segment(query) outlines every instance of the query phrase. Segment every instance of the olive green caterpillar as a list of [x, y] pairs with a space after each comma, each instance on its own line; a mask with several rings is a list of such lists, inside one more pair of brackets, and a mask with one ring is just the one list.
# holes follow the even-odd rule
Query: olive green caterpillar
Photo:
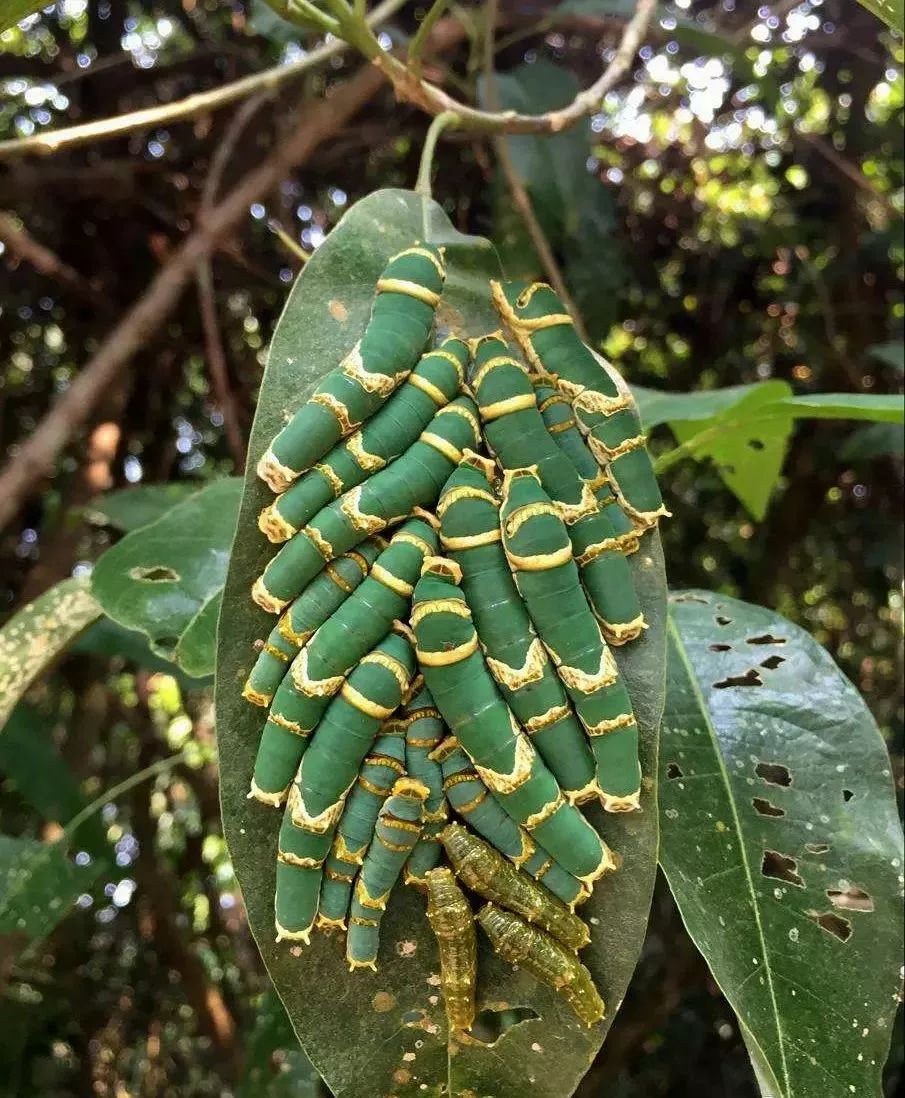
[[470, 384], [477, 399], [486, 440], [505, 470], [536, 464], [542, 482], [566, 523], [588, 599], [608, 639], [619, 645], [637, 637], [645, 624], [628, 565], [606, 510], [601, 508], [590, 487], [548, 432], [538, 410], [535, 390], [523, 366], [509, 354], [506, 343], [497, 336], [488, 336], [474, 342]]
[[452, 1033], [467, 1031], [475, 1020], [475, 987], [477, 971], [476, 938], [474, 919], [469, 903], [447, 867], [432, 869], [426, 876], [427, 898], [427, 917], [438, 943], [440, 962], [440, 980], [449, 1028]]
[[638, 758], [638, 729], [627, 690], [619, 675], [617, 665], [582, 592], [568, 534], [556, 506], [542, 488], [536, 467], [507, 471], [504, 476], [501, 521], [503, 544], [523, 600], [591, 739], [603, 807], [610, 812], [632, 811], [639, 807], [641, 773]]
[[257, 466], [258, 475], [276, 492], [283, 492], [295, 479], [361, 423], [372, 416], [409, 373], [429, 340], [437, 304], [446, 278], [442, 249], [426, 244], [409, 248], [390, 259], [377, 283], [376, 296], [367, 327], [361, 339], [336, 370], [331, 372], [273, 440]]
[[334, 447], [326, 456], [264, 510], [258, 525], [272, 543], [287, 541], [327, 504], [400, 456], [427, 426], [439, 407], [443, 407], [455, 397], [463, 381], [468, 357], [468, 346], [461, 340], [449, 338], [437, 348], [426, 353], [400, 388], [376, 414], [342, 443]]
[[660, 517], [667, 515], [646, 446], [646, 437], [642, 432], [630, 397], [623, 393], [575, 332], [573, 321], [555, 292], [547, 284], [491, 281], [491, 290], [495, 306], [533, 369], [570, 397], [578, 422], [599, 465], [606, 469], [619, 502], [641, 532], [656, 525]]
[[394, 621], [408, 616], [409, 597], [424, 560], [438, 543], [435, 532], [425, 521], [413, 519], [400, 526], [372, 567], [369, 574], [300, 650], [274, 696], [259, 744], [250, 795], [265, 803], [279, 805], [283, 801], [309, 740], [330, 700], [340, 688], [349, 669], [381, 640]]
[[280, 836], [277, 872], [276, 907], [278, 939], [303, 940], [306, 944], [316, 917], [324, 864], [347, 797], [382, 722], [394, 712], [408, 689], [416, 669], [413, 649], [407, 638], [392, 632], [371, 652], [362, 658], [329, 706], [303, 759], [289, 795]]
[[261, 706], [269, 706], [292, 661], [319, 626], [331, 616], [364, 579], [386, 542], [374, 537], [326, 566], [304, 591], [281, 615], [277, 625], [271, 632], [260, 653], [243, 690], [243, 696], [252, 703]]
[[391, 794], [380, 809], [373, 837], [354, 888], [350, 912], [346, 949], [346, 956], [350, 970], [366, 967], [375, 971], [379, 945], [379, 928], [390, 893], [420, 835], [422, 807], [428, 793], [427, 787], [413, 778], [401, 777], [395, 784]]
[[353, 786], [347, 797], [324, 869], [316, 924], [318, 928], [345, 928], [354, 880], [372, 838], [379, 811], [397, 778], [405, 774], [405, 732], [391, 719], [384, 724], [364, 762]]
[[431, 753], [444, 737], [446, 729], [429, 693], [420, 674], [412, 686], [413, 696], [402, 706], [397, 723], [404, 729], [405, 743], [405, 764], [408, 775], [421, 781], [430, 791], [423, 808], [421, 836], [405, 867], [405, 882], [424, 888], [426, 874], [438, 864], [441, 852], [439, 835], [447, 820], [447, 810], [440, 764], [431, 758]]
[[324, 564], [412, 512], [413, 508], [433, 504], [447, 478], [461, 457], [462, 448], [477, 445], [479, 430], [475, 405], [468, 397], [460, 397], [438, 411], [419, 439], [396, 461], [324, 508], [297, 534], [284, 544], [254, 585], [253, 596], [258, 605], [271, 612], [278, 612], [303, 590]]
[[594, 985], [591, 975], [575, 954], [563, 946], [553, 938], [512, 913], [488, 902], [477, 914], [477, 920], [487, 935], [495, 951], [507, 961], [527, 970], [539, 980], [555, 990], [587, 1026], [592, 1026], [605, 1016], [605, 1005]]
[[432, 754], [440, 762], [444, 781], [444, 790], [450, 804], [471, 827], [516, 865], [521, 867], [549, 891], [572, 908], [583, 902], [590, 896], [590, 889], [560, 866], [524, 829], [520, 828], [489, 792], [454, 736], [448, 736]]
[[568, 699], [531, 622], [514, 582], [502, 545], [498, 515], [499, 503], [492, 488], [492, 463], [468, 451], [445, 485], [436, 509], [441, 520], [440, 541], [445, 551], [462, 569], [462, 588], [490, 669], [510, 707], [552, 772], [567, 798], [578, 803], [596, 795], [594, 760], [581, 727], [569, 705]]
[[441, 558], [427, 558], [414, 592], [411, 622], [417, 642], [417, 654], [425, 682], [445, 720], [475, 764], [481, 778], [512, 818], [527, 829], [564, 868], [589, 885], [613, 867], [613, 856], [577, 808], [566, 800], [556, 781], [503, 700], [483, 658], [468, 606], [458, 585], [462, 572], [454, 562]]

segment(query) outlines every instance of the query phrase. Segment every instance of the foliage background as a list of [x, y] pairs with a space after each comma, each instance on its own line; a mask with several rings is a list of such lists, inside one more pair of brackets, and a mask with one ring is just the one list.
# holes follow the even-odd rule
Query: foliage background
[[[513, 152], [593, 337], [635, 384], [679, 391], [785, 378], [799, 391], [897, 392], [902, 380], [903, 46], [867, 12], [844, 0], [756, 6], [724, 2], [663, 5], [659, 28], [634, 72], [585, 132], [513, 142]], [[4, 834], [49, 839], [79, 804], [182, 748], [190, 764], [135, 787], [79, 838], [94, 871], [73, 911], [40, 945], [18, 958], [0, 950], [0, 1089], [7, 1095], [240, 1095], [265, 1080], [271, 1094], [317, 1092], [285, 1026], [250, 938], [220, 833], [210, 688], [172, 672], [140, 639], [106, 623], [93, 627], [19, 708], [0, 752], [0, 810]], [[412, 185], [426, 119], [382, 89], [355, 119], [249, 214], [186, 293], [93, 410], [89, 424], [0, 539], [3, 616], [71, 573], [82, 574], [131, 521], [104, 511], [103, 493], [137, 483], [202, 483], [240, 468], [268, 337], [301, 260], [274, 229], [310, 251], [351, 202], [379, 186]], [[20, 232], [18, 249], [0, 222], [0, 437], [10, 456], [198, 220], [206, 184], [222, 193], [254, 167], [317, 95], [360, 64], [349, 55], [256, 103], [237, 134], [233, 108], [101, 144], [0, 164], [0, 211]], [[778, 609], [825, 644], [866, 698], [891, 748], [898, 789], [902, 789], [901, 431], [817, 421], [798, 425], [764, 519], [756, 522], [707, 464], [684, 462], [665, 475], [675, 517], [664, 529], [672, 585], [706, 587]], [[0, 139], [128, 111], [194, 93], [300, 55], [312, 43], [261, 7], [199, 3], [62, 0], [26, 27], [0, 37]], [[631, 993], [581, 1095], [753, 1095], [750, 1069], [735, 1021], [660, 888], [646, 951]], [[543, 110], [563, 87], [593, 80], [627, 5], [571, 1], [504, 4], [497, 65], [504, 99]], [[440, 144], [436, 193], [460, 228], [493, 236], [511, 273], [535, 273], [536, 261], [485, 143], [452, 135]], [[442, 62], [471, 85], [479, 67], [467, 36]], [[21, 249], [21, 229], [51, 252], [42, 270]], [[890, 1095], [901, 1075], [901, 1034], [888, 1069]], [[215, 153], [230, 139], [230, 156], [218, 165]], [[416, 4], [397, 23], [411, 31]], [[655, 450], [673, 441], [660, 427]]]

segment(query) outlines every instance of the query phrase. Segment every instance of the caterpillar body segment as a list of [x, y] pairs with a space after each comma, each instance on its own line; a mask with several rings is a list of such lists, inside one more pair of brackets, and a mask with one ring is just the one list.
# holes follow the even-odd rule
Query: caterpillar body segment
[[374, 741], [381, 722], [398, 707], [416, 670], [412, 646], [406, 638], [392, 632], [355, 667], [338, 695], [330, 703], [310, 747], [301, 760], [297, 777], [289, 792], [283, 829], [289, 847], [281, 845], [278, 866], [276, 902], [279, 926], [302, 936], [299, 927], [309, 932], [316, 919], [324, 864], [344, 808], [345, 800]]
[[414, 593], [411, 622], [417, 642], [417, 655], [426, 683], [444, 719], [474, 763], [483, 782], [515, 821], [525, 827], [564, 868], [589, 885], [611, 867], [611, 854], [577, 808], [566, 800], [551, 772], [514, 719], [485, 663], [466, 601], [458, 584], [461, 572], [454, 562], [439, 558], [428, 558]]
[[488, 902], [475, 917], [487, 935], [495, 951], [506, 960], [525, 969], [563, 998], [586, 1026], [592, 1026], [605, 1017], [605, 1005], [594, 985], [591, 975], [575, 954], [544, 932], [516, 915]]
[[355, 487], [400, 456], [426, 428], [438, 409], [454, 399], [463, 381], [469, 353], [467, 345], [459, 339], [449, 337], [437, 348], [426, 353], [406, 380], [381, 409], [359, 429], [334, 448], [263, 511], [258, 525], [272, 543], [284, 542], [297, 533], [324, 507], [345, 492]]
[[578, 951], [589, 943], [590, 935], [586, 924], [567, 907], [526, 874], [506, 860], [501, 854], [461, 825], [451, 824], [442, 832], [442, 841], [450, 862], [462, 883], [482, 897], [510, 910], [545, 930], [570, 950]]
[[570, 907], [583, 903], [590, 895], [590, 888], [564, 869], [522, 828], [508, 815], [482, 782], [471, 761], [453, 736], [448, 736], [432, 754], [440, 762], [446, 795], [450, 804], [467, 824], [508, 858], [513, 864], [522, 868], [549, 891]]
[[412, 512], [413, 508], [432, 505], [449, 475], [461, 457], [462, 449], [477, 446], [479, 431], [476, 408], [472, 399], [462, 396], [438, 411], [418, 439], [394, 462], [325, 507], [298, 533], [285, 543], [254, 584], [252, 595], [258, 605], [271, 612], [278, 612], [303, 590], [325, 564]]
[[495, 335], [476, 341], [471, 381], [481, 415], [485, 437], [505, 470], [536, 464], [542, 484], [556, 504], [566, 524], [589, 601], [606, 635], [613, 643], [622, 644], [637, 637], [645, 624], [628, 564], [625, 559], [606, 509], [602, 509], [586, 481], [549, 433], [538, 410], [536, 392], [523, 366], [509, 354], [506, 343]]
[[446, 278], [442, 250], [426, 243], [405, 250], [390, 260], [377, 284], [377, 293], [365, 333], [343, 362], [320, 383], [312, 395], [274, 439], [256, 467], [258, 474], [276, 492], [282, 492], [339, 441], [371, 417], [408, 375], [430, 338], [436, 306]]
[[370, 573], [305, 644], [293, 661], [274, 696], [259, 745], [251, 794], [263, 802], [281, 804], [311, 737], [332, 697], [339, 691], [349, 670], [381, 641], [396, 620], [408, 617], [409, 596], [424, 560], [437, 544], [437, 536], [427, 522], [415, 518], [400, 526], [371, 568]]
[[423, 825], [420, 838], [405, 867], [405, 882], [419, 887], [426, 887], [426, 875], [438, 864], [441, 853], [440, 833], [447, 822], [448, 813], [440, 764], [431, 758], [431, 754], [445, 736], [446, 729], [430, 694], [419, 677], [414, 685], [417, 689], [401, 710], [398, 720], [404, 731], [406, 770], [409, 776], [422, 782], [429, 791], [423, 807]]
[[605, 509], [613, 527], [619, 549], [626, 555], [637, 551], [640, 544], [639, 537], [632, 522], [618, 504], [605, 470], [599, 466], [579, 429], [568, 397], [542, 382], [535, 382], [535, 389], [539, 410], [545, 425], [559, 447], [567, 456], [594, 493], [601, 509]]
[[493, 490], [491, 463], [468, 451], [445, 485], [437, 509], [441, 517], [440, 544], [462, 570], [462, 586], [488, 666], [505, 699], [570, 801], [579, 803], [597, 795], [594, 762], [584, 734], [546, 652], [537, 637], [513, 579], [500, 538], [497, 498]]
[[245, 685], [243, 696], [255, 705], [269, 706], [293, 659], [318, 628], [331, 616], [364, 579], [386, 542], [375, 538], [366, 540], [357, 550], [351, 551], [325, 567], [298, 598], [284, 611], [263, 647]]
[[391, 721], [384, 723], [347, 797], [324, 868], [316, 926], [321, 929], [334, 928], [346, 929], [348, 911], [354, 881], [371, 841], [380, 808], [390, 793], [394, 782], [405, 773], [405, 732]]
[[661, 517], [667, 515], [646, 446], [646, 441], [630, 399], [617, 386], [576, 333], [572, 321], [555, 292], [546, 283], [500, 282], [493, 281], [491, 287], [494, 303], [503, 321], [534, 370], [570, 397], [579, 424], [598, 463], [606, 468], [619, 501], [640, 532], [655, 526]]
[[391, 891], [420, 836], [423, 805], [429, 793], [428, 788], [414, 778], [402, 777], [397, 780], [390, 796], [381, 807], [375, 827], [374, 837], [368, 849], [354, 889], [351, 903], [346, 948], [346, 956], [350, 970], [366, 967], [376, 971], [380, 924]]
[[504, 547], [526, 607], [589, 736], [595, 757], [602, 804], [609, 813], [639, 809], [641, 774], [638, 758], [638, 730], [628, 693], [579, 583], [568, 534], [554, 504], [544, 491], [534, 468], [507, 471], [504, 479], [501, 524]]
[[440, 960], [440, 978], [449, 1030], [453, 1033], [469, 1030], [474, 1022], [475, 1012], [475, 989], [477, 973], [477, 951], [474, 918], [469, 903], [450, 870], [445, 867], [433, 869], [426, 874], [427, 901], [427, 917], [437, 941]]

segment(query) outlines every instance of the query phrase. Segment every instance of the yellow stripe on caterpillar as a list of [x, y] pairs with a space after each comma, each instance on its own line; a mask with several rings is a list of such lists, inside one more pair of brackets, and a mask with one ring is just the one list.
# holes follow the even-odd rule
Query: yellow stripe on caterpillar
[[471, 535], [449, 536], [440, 535], [440, 542], [444, 549], [453, 550], [465, 550], [495, 543], [501, 540], [502, 534], [499, 529], [493, 529], [485, 532]]
[[375, 472], [386, 466], [387, 461], [379, 455], [370, 453], [364, 449], [362, 432], [358, 431], [346, 441], [345, 448], [356, 463], [364, 472]]
[[345, 437], [357, 429], [360, 424], [351, 420], [347, 406], [330, 393], [323, 392], [313, 394], [309, 401], [322, 407], [333, 415], [340, 427], [342, 437]]
[[413, 591], [413, 586], [405, 581], [401, 580], [384, 567], [378, 564], [373, 564], [371, 571], [371, 577], [386, 587], [398, 594], [404, 597], [410, 597]]
[[439, 294], [411, 280], [392, 278], [382, 278], [377, 281], [376, 288], [376, 293], [397, 293], [414, 298], [434, 308], [439, 304], [440, 298]]
[[400, 689], [400, 693], [404, 694], [410, 684], [410, 676], [404, 666], [395, 658], [379, 650], [375, 650], [368, 654], [360, 660], [360, 665], [373, 665], [381, 667], [393, 675]]
[[452, 597], [424, 601], [413, 608], [410, 619], [411, 628], [416, 628], [425, 617], [438, 613], [448, 613], [470, 621], [472, 617], [471, 611], [463, 598]]
[[[426, 394], [439, 407], [444, 407], [448, 402], [446, 395], [436, 386], [428, 380], [417, 374], [411, 374], [408, 379], [408, 383]], [[454, 356], [450, 355], [445, 357], [455, 360]]]
[[456, 465], [461, 461], [461, 451], [457, 449], [454, 445], [444, 438], [432, 432], [424, 431], [418, 440], [430, 446]]
[[359, 691], [346, 682], [340, 690], [340, 696], [349, 704], [359, 711], [372, 718], [382, 720], [390, 716], [396, 707], [386, 707], [374, 702]]
[[532, 392], [515, 396], [480, 407], [481, 418], [483, 422], [488, 423], [504, 416], [528, 409], [536, 407], [536, 395]]
[[320, 555], [327, 561], [332, 561], [336, 555], [331, 544], [315, 526], [307, 525], [301, 529], [301, 534], [308, 539]]
[[477, 651], [478, 645], [477, 634], [474, 634], [470, 640], [452, 649], [438, 652], [432, 652], [416, 649], [416, 656], [424, 666], [448, 666], [462, 661]]

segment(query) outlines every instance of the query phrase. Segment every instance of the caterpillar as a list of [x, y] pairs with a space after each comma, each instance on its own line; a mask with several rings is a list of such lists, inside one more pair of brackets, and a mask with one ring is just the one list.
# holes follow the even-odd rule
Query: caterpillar
[[429, 791], [421, 782], [408, 776], [397, 779], [390, 796], [380, 809], [373, 839], [368, 849], [354, 889], [351, 905], [346, 947], [346, 956], [350, 971], [364, 966], [376, 972], [380, 925], [390, 893], [420, 835], [422, 808]]
[[450, 804], [471, 827], [516, 865], [521, 867], [572, 909], [590, 896], [590, 889], [556, 863], [550, 855], [508, 815], [497, 800], [492, 797], [454, 736], [447, 736], [431, 755], [441, 764], [446, 795]]
[[541, 377], [550, 379], [556, 387], [570, 397], [578, 422], [599, 465], [605, 468], [620, 504], [641, 532], [655, 526], [661, 516], [668, 516], [646, 448], [646, 437], [642, 432], [630, 398], [621, 391], [575, 332], [573, 321], [555, 292], [545, 283], [506, 282], [491, 281], [491, 292], [497, 310], [531, 366]]
[[450, 824], [443, 831], [441, 837], [446, 854], [459, 880], [482, 897], [512, 911], [543, 929], [569, 949], [576, 951], [589, 944], [590, 934], [585, 923], [566, 906], [486, 843], [459, 824]]
[[461, 569], [451, 560], [427, 557], [414, 592], [411, 624], [417, 641], [417, 655], [427, 686], [445, 720], [473, 761], [479, 775], [510, 816], [532, 833], [564, 868], [589, 885], [614, 866], [612, 854], [575, 806], [567, 801], [551, 773], [513, 717], [498, 690], [483, 658], [467, 604], [460, 590]]
[[614, 494], [607, 475], [598, 465], [578, 427], [568, 398], [542, 382], [534, 382], [540, 414], [548, 431], [590, 487], [602, 509], [607, 508], [607, 515], [612, 523], [618, 547], [626, 555], [636, 552], [640, 545], [639, 536], [631, 521], [619, 505]]
[[401, 526], [372, 566], [369, 574], [300, 650], [274, 696], [257, 753], [250, 795], [263, 803], [281, 805], [309, 740], [332, 696], [340, 689], [347, 671], [382, 639], [395, 620], [407, 617], [410, 594], [424, 560], [437, 546], [437, 536], [427, 522], [413, 518]]
[[469, 1030], [474, 1022], [475, 1012], [475, 989], [477, 970], [476, 939], [474, 920], [470, 906], [448, 867], [434, 868], [426, 876], [427, 898], [427, 917], [438, 943], [441, 986], [449, 1029], [453, 1033]]
[[537, 408], [537, 397], [525, 369], [509, 353], [505, 342], [494, 334], [474, 341], [470, 384], [476, 398], [487, 442], [505, 469], [519, 468], [531, 463], [537, 465], [541, 481], [566, 523], [588, 599], [608, 639], [619, 645], [637, 637], [645, 624], [629, 568], [606, 510], [601, 509], [590, 487], [548, 432]]
[[604, 810], [625, 813], [639, 808], [641, 772], [638, 757], [638, 730], [628, 693], [579, 583], [568, 534], [556, 506], [542, 488], [535, 466], [508, 471], [504, 475], [501, 520], [503, 544], [521, 596], [590, 737]]
[[495, 951], [510, 963], [524, 968], [539, 980], [555, 990], [568, 1004], [585, 1025], [592, 1026], [605, 1016], [605, 1005], [595, 987], [590, 973], [574, 954], [549, 935], [514, 914], [489, 902], [476, 914], [477, 921], [487, 935]]
[[372, 838], [380, 807], [388, 796], [396, 779], [405, 774], [405, 742], [404, 731], [391, 719], [384, 724], [363, 764], [354, 784], [347, 797], [324, 867], [316, 926], [321, 929], [334, 928], [346, 929], [346, 920], [354, 880]]
[[271, 612], [279, 612], [303, 590], [325, 563], [412, 512], [414, 507], [432, 505], [447, 478], [461, 457], [462, 448], [478, 445], [479, 429], [475, 404], [467, 397], [460, 397], [438, 411], [419, 439], [396, 461], [324, 508], [297, 534], [284, 544], [255, 583], [251, 594], [260, 607]]
[[252, 703], [261, 706], [269, 706], [276, 691], [286, 674], [290, 663], [320, 625], [330, 617], [363, 580], [386, 542], [376, 537], [363, 542], [360, 546], [327, 565], [298, 598], [283, 612], [260, 652], [243, 690], [243, 696]]
[[422, 833], [405, 867], [405, 882], [420, 887], [425, 887], [427, 873], [437, 865], [441, 852], [439, 835], [447, 820], [447, 807], [440, 764], [431, 758], [431, 753], [443, 738], [446, 728], [429, 692], [423, 684], [423, 678], [420, 674], [413, 685], [413, 697], [403, 705], [398, 722], [404, 730], [406, 771], [410, 776], [419, 780], [428, 788], [429, 794], [424, 804]]
[[459, 339], [449, 337], [439, 347], [427, 352], [399, 389], [375, 415], [293, 484], [260, 514], [259, 527], [272, 543], [284, 542], [299, 531], [321, 509], [343, 493], [360, 484], [376, 471], [386, 466], [406, 450], [426, 427], [439, 407], [443, 407], [455, 397], [463, 381], [469, 353], [467, 345]]
[[577, 804], [596, 795], [594, 761], [581, 726], [573, 714], [565, 692], [534, 630], [511, 574], [501, 542], [498, 514], [499, 504], [492, 487], [493, 463], [466, 450], [462, 461], [446, 483], [436, 509], [441, 521], [440, 544], [462, 570], [462, 588], [491, 672], [508, 703], [570, 801]]
[[302, 760], [287, 801], [278, 856], [276, 899], [277, 939], [289, 938], [307, 943], [317, 912], [324, 864], [349, 791], [382, 723], [398, 707], [415, 673], [414, 653], [409, 639], [392, 632], [373, 650], [362, 658], [327, 709], [310, 746]]
[[372, 416], [409, 373], [429, 340], [435, 311], [446, 277], [442, 248], [419, 243], [391, 258], [376, 285], [376, 296], [365, 333], [337, 369], [331, 372], [273, 440], [257, 466], [257, 474], [276, 492], [282, 492], [341, 439], [352, 433], [359, 424]]

